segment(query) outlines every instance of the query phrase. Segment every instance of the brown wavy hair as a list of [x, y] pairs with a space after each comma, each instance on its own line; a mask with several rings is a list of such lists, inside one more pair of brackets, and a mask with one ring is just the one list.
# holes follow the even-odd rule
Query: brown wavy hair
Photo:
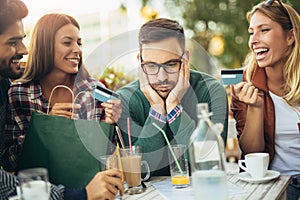
[[28, 14], [28, 9], [27, 7], [22, 1], [18, 0], [1, 0], [0, 3], [1, 7], [0, 8], [0, 35], [4, 33], [9, 26], [17, 21], [21, 20], [27, 16]]
[[185, 49], [185, 39], [184, 30], [183, 28], [177, 21], [165, 18], [157, 18], [159, 19], [154, 19], [149, 21], [142, 25], [139, 32], [139, 46], [140, 50], [142, 49], [142, 45], [145, 44], [154, 42], [158, 42], [165, 39], [173, 37], [177, 38], [183, 52]]

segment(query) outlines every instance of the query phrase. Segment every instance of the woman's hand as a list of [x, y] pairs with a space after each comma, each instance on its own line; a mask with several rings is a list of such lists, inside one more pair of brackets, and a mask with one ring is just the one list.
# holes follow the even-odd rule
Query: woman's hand
[[231, 86], [231, 93], [238, 97], [239, 100], [253, 107], [261, 107], [263, 104], [263, 100], [261, 96], [260, 98], [259, 91], [251, 82], [242, 82]]
[[72, 109], [80, 109], [81, 107], [81, 105], [80, 104], [66, 103], [55, 103], [52, 108], [50, 112], [49, 111], [49, 115], [60, 116], [66, 117], [69, 118], [76, 118], [78, 117], [77, 114], [73, 114], [76, 113], [78, 113]]
[[117, 122], [121, 116], [122, 110], [121, 100], [110, 100], [106, 103], [101, 103], [101, 107], [102, 105], [105, 111], [105, 122], [111, 124], [113, 124]]
[[239, 122], [238, 126], [240, 127], [240, 133], [239, 142], [241, 150], [246, 154], [253, 152], [260, 152], [265, 150], [264, 129], [264, 99], [260, 96], [259, 91], [252, 83], [242, 82], [231, 86], [231, 91], [232, 95], [240, 101], [248, 105], [247, 110], [244, 110], [243, 114], [245, 118], [244, 122]]

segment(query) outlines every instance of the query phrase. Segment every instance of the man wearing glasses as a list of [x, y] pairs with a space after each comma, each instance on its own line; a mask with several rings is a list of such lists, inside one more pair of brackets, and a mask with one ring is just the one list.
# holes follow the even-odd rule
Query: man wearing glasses
[[224, 124], [224, 129], [222, 133], [222, 137], [226, 142], [227, 132], [227, 116], [228, 112], [227, 97], [224, 87], [214, 78], [206, 74], [189, 69], [189, 52], [185, 48], [185, 39], [183, 27], [176, 21], [163, 18], [149, 21], [142, 26], [139, 32], [139, 51], [138, 58], [140, 63], [139, 72], [139, 80], [131, 83], [118, 91], [123, 104], [122, 112], [122, 116], [118, 123], [121, 129], [125, 143], [128, 145], [128, 119], [130, 119], [130, 130], [132, 145], [142, 146], [143, 155], [143, 159], [147, 160], [153, 175], [169, 175], [168, 159], [166, 142], [162, 134], [153, 126], [153, 122], [165, 130], [169, 140], [173, 143], [186, 144], [188, 148], [189, 139], [197, 124], [196, 103], [205, 102], [209, 104], [210, 110], [213, 114], [211, 118], [214, 123], [220, 123]]

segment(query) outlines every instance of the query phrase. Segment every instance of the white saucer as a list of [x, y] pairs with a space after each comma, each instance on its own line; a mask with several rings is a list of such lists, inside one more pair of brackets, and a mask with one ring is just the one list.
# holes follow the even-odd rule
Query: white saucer
[[252, 178], [248, 172], [243, 172], [239, 173], [238, 178], [241, 180], [252, 183], [262, 183], [267, 182], [274, 179], [279, 177], [280, 173], [280, 172], [272, 170], [268, 170], [266, 174], [267, 175], [261, 178]]

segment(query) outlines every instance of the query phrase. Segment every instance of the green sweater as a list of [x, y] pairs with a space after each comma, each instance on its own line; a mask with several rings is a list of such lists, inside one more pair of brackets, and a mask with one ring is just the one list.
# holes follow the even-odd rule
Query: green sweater
[[153, 121], [164, 130], [172, 144], [184, 144], [188, 147], [190, 137], [196, 127], [198, 119], [197, 118], [196, 107], [197, 103], [205, 102], [209, 104], [209, 110], [214, 113], [211, 118], [212, 122], [216, 123], [218, 122], [224, 124], [224, 130], [222, 134], [223, 141], [227, 140], [228, 108], [227, 95], [225, 89], [216, 79], [209, 75], [201, 72], [190, 70], [190, 87], [184, 96], [181, 102], [183, 109], [182, 113], [170, 124], [161, 122], [149, 116], [150, 104], [140, 89], [139, 80], [135, 81], [121, 88], [117, 91], [120, 95], [122, 103], [122, 115], [117, 125], [121, 128], [124, 141], [127, 146], [128, 144], [127, 123], [127, 117], [130, 117], [130, 129], [132, 145], [137, 145], [142, 147], [143, 155], [143, 159], [148, 162], [152, 175], [170, 175], [169, 170], [168, 153], [167, 155], [168, 148], [163, 135], [152, 124]]

